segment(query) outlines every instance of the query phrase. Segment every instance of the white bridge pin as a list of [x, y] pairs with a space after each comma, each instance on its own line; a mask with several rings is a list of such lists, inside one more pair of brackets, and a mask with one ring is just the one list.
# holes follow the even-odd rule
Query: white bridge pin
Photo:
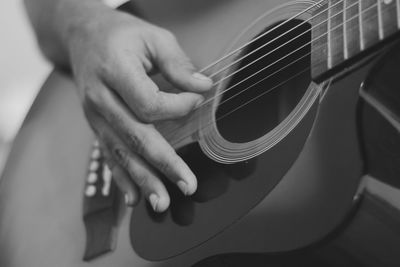
[[101, 153], [99, 148], [95, 148], [92, 152], [91, 157], [92, 159], [96, 160], [100, 158], [101, 154]]
[[96, 187], [94, 185], [91, 185], [87, 186], [87, 187], [85, 191], [85, 195], [88, 197], [93, 197], [96, 193]]
[[94, 172], [98, 170], [99, 166], [99, 162], [97, 161], [93, 161], [90, 163], [89, 170], [92, 172]]
[[97, 182], [97, 179], [98, 177], [96, 173], [90, 172], [92, 173], [89, 173], [87, 180], [88, 183], [92, 184]]

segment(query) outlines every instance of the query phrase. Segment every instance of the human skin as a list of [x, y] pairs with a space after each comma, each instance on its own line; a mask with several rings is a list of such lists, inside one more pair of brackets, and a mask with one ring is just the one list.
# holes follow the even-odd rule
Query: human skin
[[[140, 192], [149, 200], [154, 210], [158, 212], [165, 211], [171, 202], [167, 190], [156, 173], [161, 172], [179, 187], [183, 194], [190, 195], [196, 191], [197, 183], [195, 175], [152, 124], [157, 121], [182, 117], [190, 112], [204, 101], [202, 94], [212, 87], [212, 80], [197, 72], [171, 32], [131, 15], [111, 9], [98, 0], [24, 0], [27, 11], [38, 38], [39, 44], [44, 54], [57, 66], [71, 69], [84, 112], [103, 149], [117, 185], [125, 193], [127, 205], [137, 204]], [[161, 91], [148, 75], [159, 72], [173, 85], [181, 91], [177, 93], [169, 93]]]

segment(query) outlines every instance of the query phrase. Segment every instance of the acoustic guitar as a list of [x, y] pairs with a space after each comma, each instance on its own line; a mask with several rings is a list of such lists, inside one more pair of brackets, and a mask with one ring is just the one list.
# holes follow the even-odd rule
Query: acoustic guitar
[[[174, 32], [183, 48], [204, 73], [212, 77], [215, 85], [204, 104], [188, 116], [176, 121], [168, 121], [155, 125], [196, 174], [199, 184], [195, 196], [185, 197], [165, 180], [171, 197], [171, 207], [162, 214], [154, 213], [143, 198], [135, 209], [125, 209], [96, 144], [95, 138], [85, 119], [70, 75], [55, 70], [45, 83], [33, 105], [15, 141], [0, 184], [0, 266], [189, 266], [207, 257], [225, 253], [265, 253], [288, 252], [312, 245], [328, 236], [352, 213], [363, 190], [363, 175], [370, 170], [364, 163], [375, 162], [372, 157], [365, 158], [375, 142], [365, 147], [365, 134], [375, 126], [364, 127], [369, 118], [360, 106], [360, 98], [365, 99], [364, 105], [386, 112], [383, 121], [396, 125], [399, 94], [395, 91], [396, 74], [392, 72], [391, 83], [385, 84], [387, 101], [381, 101], [379, 90], [368, 82], [388, 59], [399, 58], [397, 39], [400, 27], [400, 0], [332, 0], [312, 1], [251, 0], [184, 0], [137, 0], [122, 7], [120, 12], [131, 12]], [[171, 87], [160, 77], [153, 77], [161, 88]], [[114, 252], [97, 257], [109, 249]]]

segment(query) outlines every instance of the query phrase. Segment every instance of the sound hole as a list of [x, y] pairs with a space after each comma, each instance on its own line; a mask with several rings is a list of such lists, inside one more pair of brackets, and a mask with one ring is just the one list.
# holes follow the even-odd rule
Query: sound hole
[[264, 45], [266, 46], [247, 56], [226, 74], [239, 70], [228, 82], [216, 113], [217, 127], [221, 135], [228, 141], [239, 143], [248, 142], [263, 136], [284, 120], [300, 101], [309, 86], [311, 79], [310, 63], [311, 39], [310, 25], [300, 20], [291, 20], [269, 32], [275, 25], [268, 28], [258, 35], [268, 32], [265, 36], [253, 42], [239, 57], [243, 56]]

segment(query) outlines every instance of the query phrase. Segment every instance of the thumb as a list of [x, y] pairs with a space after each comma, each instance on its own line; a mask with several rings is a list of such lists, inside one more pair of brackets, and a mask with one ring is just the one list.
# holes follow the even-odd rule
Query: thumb
[[200, 73], [195, 71], [195, 68], [189, 59], [179, 45], [175, 37], [171, 36], [170, 37], [164, 38], [160, 41], [156, 42], [154, 60], [158, 68], [166, 79], [180, 90], [199, 93], [203, 93], [211, 88], [213, 83], [211, 79]]

